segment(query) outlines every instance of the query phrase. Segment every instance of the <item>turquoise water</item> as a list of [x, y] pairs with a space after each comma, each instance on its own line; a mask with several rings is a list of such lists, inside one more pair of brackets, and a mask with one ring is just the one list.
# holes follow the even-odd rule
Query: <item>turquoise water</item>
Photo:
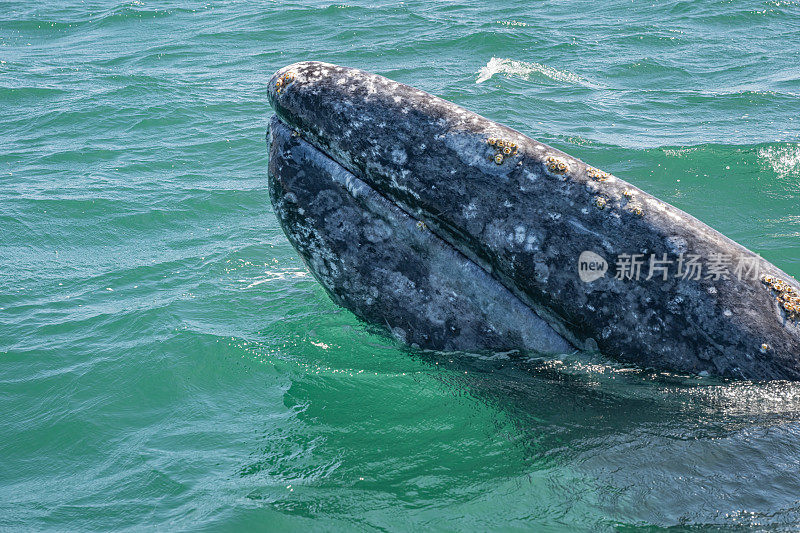
[[266, 182], [267, 79], [275, 69], [298, 60], [317, 59], [366, 69], [425, 89], [558, 147], [679, 206], [792, 273], [800, 276], [800, 3], [792, 1], [544, 2], [377, 2], [364, 4], [67, 0], [0, 3], [0, 529], [319, 530], [497, 529], [592, 530], [755, 526], [786, 531], [800, 523], [800, 387], [784, 383], [758, 384], [655, 373], [584, 355], [555, 360], [412, 352], [377, 334], [331, 303], [287, 243], [270, 208]]

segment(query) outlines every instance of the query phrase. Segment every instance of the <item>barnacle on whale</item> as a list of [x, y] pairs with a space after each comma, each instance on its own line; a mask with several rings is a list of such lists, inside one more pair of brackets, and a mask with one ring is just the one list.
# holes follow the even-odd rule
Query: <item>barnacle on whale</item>
[[285, 86], [290, 84], [295, 78], [294, 74], [290, 72], [287, 72], [279, 78], [275, 82], [277, 93], [280, 93]]
[[489, 145], [494, 147], [496, 151], [494, 155], [490, 156], [490, 160], [493, 160], [496, 164], [501, 165], [506, 158], [516, 155], [517, 151], [517, 145], [509, 141], [492, 137], [491, 137], [486, 141]]
[[762, 283], [768, 286], [770, 290], [776, 293], [775, 299], [779, 306], [787, 313], [787, 317], [791, 320], [798, 320], [800, 317], [800, 296], [796, 295], [796, 290], [792, 287], [784, 280], [768, 275], [764, 275], [761, 279]]
[[569, 167], [565, 161], [559, 158], [552, 156], [548, 156], [546, 159], [546, 167], [549, 172], [556, 174], [563, 174], [569, 170]]
[[588, 166], [586, 172], [588, 177], [597, 181], [604, 181], [612, 177], [609, 173], [598, 169], [594, 167]]

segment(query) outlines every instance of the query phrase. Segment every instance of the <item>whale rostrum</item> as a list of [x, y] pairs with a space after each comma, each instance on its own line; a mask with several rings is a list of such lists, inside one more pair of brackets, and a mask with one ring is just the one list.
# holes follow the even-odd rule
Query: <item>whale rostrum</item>
[[361, 70], [317, 62], [300, 62], [278, 70], [269, 81], [268, 96], [275, 113], [268, 132], [270, 196], [283, 229], [311, 271], [335, 302], [413, 346], [442, 350], [533, 350], [547, 354], [590, 349], [624, 362], [679, 372], [701, 372], [751, 379], [800, 379], [800, 285], [777, 267], [688, 214], [622, 180], [551, 147], [424, 91]]

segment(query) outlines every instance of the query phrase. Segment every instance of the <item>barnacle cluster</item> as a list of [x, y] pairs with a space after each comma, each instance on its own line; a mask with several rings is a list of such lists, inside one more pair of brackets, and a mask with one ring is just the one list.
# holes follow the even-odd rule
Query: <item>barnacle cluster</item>
[[642, 208], [638, 203], [634, 201], [634, 194], [632, 190], [627, 189], [622, 192], [622, 196], [628, 201], [627, 206], [627, 210], [632, 214], [637, 217], [641, 217], [645, 214]]
[[417, 221], [416, 225], [419, 230], [423, 231], [427, 229], [427, 227], [424, 221]]
[[630, 208], [630, 212], [636, 216], [641, 218], [644, 214], [643, 210], [640, 206], [636, 205]]
[[497, 164], [501, 165], [506, 158], [512, 157], [517, 154], [518, 148], [516, 144], [510, 141], [492, 137], [487, 140], [487, 143], [495, 149], [495, 153], [489, 157]]
[[594, 203], [597, 208], [601, 210], [605, 208], [606, 207], [608, 202], [607, 199], [601, 196], [598, 196], [594, 198]]
[[294, 74], [290, 72], [286, 72], [286, 73], [276, 80], [276, 89], [277, 93], [280, 93], [284, 87], [289, 85], [295, 78]]
[[547, 170], [554, 174], [562, 174], [566, 173], [569, 169], [568, 164], [562, 159], [552, 156], [548, 156], [545, 161]]
[[783, 280], [768, 275], [762, 276], [762, 282], [770, 288], [776, 296], [776, 299], [781, 307], [785, 310], [790, 319], [797, 320], [800, 316], [800, 296], [796, 290]]
[[604, 181], [612, 177], [611, 174], [593, 167], [589, 166], [586, 171], [587, 176], [592, 179], [598, 181]]

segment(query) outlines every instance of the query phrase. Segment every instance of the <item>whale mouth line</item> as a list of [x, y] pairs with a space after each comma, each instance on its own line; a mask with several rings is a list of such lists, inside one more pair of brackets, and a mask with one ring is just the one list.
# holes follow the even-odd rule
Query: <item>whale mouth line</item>
[[[285, 129], [284, 133], [294, 137], [306, 145], [306, 149], [312, 149], [318, 157], [323, 158], [328, 166], [336, 171], [331, 170], [330, 175], [339, 177], [321, 176], [320, 177], [336, 183], [346, 190], [348, 195], [356, 199], [367, 191], [391, 205], [419, 228], [429, 232], [435, 238], [463, 260], [472, 264], [508, 292], [511, 296], [543, 321], [566, 340], [573, 350], [578, 349], [585, 344], [570, 331], [562, 320], [551, 313], [545, 308], [532, 302], [511, 280], [506, 279], [486, 261], [482, 260], [469, 246], [456, 244], [454, 235], [440, 227], [431, 217], [423, 218], [411, 212], [408, 206], [373, 186], [363, 173], [346, 167], [339, 162], [327, 151], [313, 140], [313, 133], [310, 135], [286, 123], [281, 117], [276, 115], [270, 128]], [[425, 210], [418, 206], [419, 214], [424, 214]], [[361, 207], [369, 212], [366, 207]]]
[[[295, 137], [301, 140], [327, 160], [330, 165], [334, 165], [353, 179], [358, 181], [359, 186], [369, 189], [371, 193], [379, 196], [387, 202], [391, 203], [394, 207], [403, 212], [403, 214], [416, 223], [425, 225], [426, 229], [430, 230], [436, 237], [455, 251], [491, 275], [492, 269], [487, 265], [468, 256], [461, 248], [457, 246], [447, 237], [445, 232], [432, 228], [429, 220], [425, 220], [411, 213], [406, 206], [372, 186], [362, 173], [357, 172], [345, 167], [334, 158], [323, 148], [306, 135], [301, 130], [295, 129], [282, 120], [278, 115], [274, 118], [278, 126], [285, 128]], [[349, 194], [353, 196], [352, 188], [347, 188]]]
[[[301, 140], [318, 152], [319, 156], [324, 157], [330, 165], [334, 165], [344, 173], [348, 174], [352, 179], [357, 180], [359, 186], [369, 189], [370, 193], [374, 194], [391, 204], [416, 224], [424, 224], [426, 229], [454, 251], [496, 279], [490, 266], [470, 256], [460, 247], [455, 245], [450, 239], [447, 234], [431, 224], [429, 220], [425, 220], [411, 213], [406, 206], [372, 186], [362, 173], [356, 172], [343, 166], [330, 155], [325, 149], [321, 147], [301, 131], [293, 128], [284, 122], [281, 118], [276, 116], [275, 119], [279, 127], [286, 128], [292, 135]], [[345, 187], [350, 195], [354, 195], [353, 188]], [[500, 280], [495, 280], [504, 285]]]

